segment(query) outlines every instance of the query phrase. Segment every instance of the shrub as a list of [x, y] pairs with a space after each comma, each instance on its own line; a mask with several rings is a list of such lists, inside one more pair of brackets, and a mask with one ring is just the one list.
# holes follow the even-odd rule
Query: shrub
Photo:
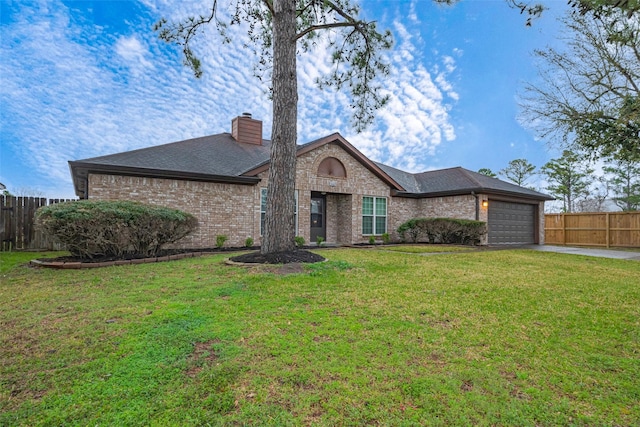
[[383, 233], [382, 236], [382, 240], [385, 245], [390, 243], [390, 237], [389, 233]]
[[407, 221], [398, 227], [398, 231], [403, 241], [410, 239], [414, 242], [427, 240], [429, 243], [458, 244], [478, 244], [481, 238], [487, 231], [485, 223], [480, 221], [446, 218], [415, 218]]
[[410, 241], [414, 243], [418, 242], [425, 233], [423, 227], [425, 218], [415, 218], [407, 221], [399, 226], [397, 230], [403, 242]]
[[247, 237], [245, 240], [245, 246], [246, 248], [250, 248], [253, 247], [254, 241], [254, 239], [250, 237]]
[[376, 243], [376, 239], [375, 236], [371, 235], [368, 240], [370, 245], [374, 245]]
[[128, 201], [104, 201], [83, 200], [60, 203], [40, 208], [36, 215], [36, 224], [43, 232], [64, 244], [74, 257], [91, 258], [102, 255], [120, 257], [131, 255], [155, 256], [164, 244], [176, 242], [193, 231], [197, 225], [197, 219], [192, 215], [178, 210]]
[[319, 246], [323, 246], [324, 240], [325, 239], [321, 236], [317, 236], [316, 239], [317, 245]]
[[218, 248], [222, 248], [227, 240], [228, 240], [228, 236], [224, 235], [217, 235], [216, 238], [216, 247]]
[[305, 244], [305, 240], [303, 236], [295, 236], [294, 240], [295, 244], [298, 248], [302, 248]]

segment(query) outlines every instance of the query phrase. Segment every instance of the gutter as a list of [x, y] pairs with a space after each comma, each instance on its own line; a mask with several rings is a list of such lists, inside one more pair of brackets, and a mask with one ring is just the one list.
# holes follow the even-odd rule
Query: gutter
[[524, 199], [543, 201], [556, 200], [553, 198], [543, 194], [537, 195], [533, 195], [525, 193], [516, 192], [479, 187], [477, 188], [468, 188], [464, 189], [447, 191], [447, 190], [425, 193], [414, 193], [403, 191], [393, 191], [391, 196], [410, 198], [429, 198], [453, 196], [464, 195], [468, 195], [472, 193], [481, 194], [488, 194], [500, 196], [500, 195]]

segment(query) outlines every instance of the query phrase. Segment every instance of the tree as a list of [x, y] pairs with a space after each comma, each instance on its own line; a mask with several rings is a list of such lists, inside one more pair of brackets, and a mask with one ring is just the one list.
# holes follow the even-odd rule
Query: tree
[[1, 195], [6, 196], [13, 196], [4, 184], [0, 182], [0, 191], [2, 192]]
[[497, 176], [491, 169], [487, 168], [480, 168], [478, 171], [480, 174], [495, 178], [497, 178]]
[[[507, 4], [511, 7], [519, 10], [521, 14], [527, 15], [526, 25], [531, 26], [534, 19], [542, 15], [545, 8], [543, 4], [536, 2], [523, 1], [515, 0], [505, 0]], [[451, 5], [459, 2], [461, 0], [433, 0], [437, 3]]]
[[599, 16], [599, 15], [609, 13], [616, 10], [616, 8], [624, 12], [629, 16], [631, 16], [640, 10], [640, 3], [636, 0], [570, 0], [569, 4], [580, 13], [585, 14], [591, 12]]
[[[574, 11], [582, 15], [591, 14], [598, 17], [605, 14], [620, 12], [625, 13], [629, 17], [640, 10], [640, 5], [638, 0], [569, 0], [568, 3]], [[520, 13], [527, 16], [526, 25], [532, 27], [533, 20], [541, 16], [546, 8], [543, 3], [527, 1], [511, 0], [505, 0], [509, 6], [520, 11]], [[452, 5], [461, 0], [433, 0], [437, 3]]]
[[563, 200], [563, 212], [574, 212], [578, 199], [583, 198], [588, 195], [588, 191], [590, 184], [588, 178], [594, 171], [587, 165], [585, 157], [568, 150], [564, 150], [561, 158], [553, 159], [541, 167], [541, 173], [547, 177], [548, 185], [546, 188], [553, 196]]
[[603, 168], [604, 171], [612, 175], [609, 181], [613, 191], [616, 195], [613, 199], [617, 206], [624, 211], [633, 211], [640, 210], [640, 163], [616, 156], [612, 159], [613, 163]]
[[329, 42], [334, 67], [331, 73], [316, 82], [322, 87], [330, 86], [350, 91], [352, 97], [353, 123], [358, 131], [372, 121], [375, 111], [387, 102], [388, 98], [380, 95], [375, 79], [379, 74], [388, 74], [388, 65], [382, 61], [381, 50], [391, 48], [391, 32], [379, 33], [374, 22], [368, 22], [359, 18], [359, 8], [348, 0], [235, 0], [235, 12], [229, 23], [221, 21], [217, 13], [218, 0], [214, 0], [209, 14], [190, 18], [182, 22], [170, 24], [163, 18], [155, 26], [161, 39], [182, 46], [185, 65], [189, 66], [198, 78], [202, 73], [201, 63], [190, 45], [205, 24], [214, 23], [224, 41], [229, 42], [226, 32], [227, 25], [249, 22], [249, 35], [254, 51], [260, 56], [258, 71], [266, 72], [271, 71], [273, 114], [269, 176], [265, 225], [261, 248], [263, 255], [295, 250], [294, 214], [297, 129], [297, 75], [296, 64], [298, 48], [307, 52], [323, 35]]
[[17, 188], [16, 188], [13, 195], [17, 196], [18, 197], [32, 197], [41, 198], [45, 196], [45, 193], [39, 189], [28, 186], [22, 186]]
[[519, 186], [524, 187], [528, 179], [535, 174], [535, 166], [524, 159], [517, 159], [510, 161], [508, 166], [500, 171], [501, 174], [514, 183]]
[[589, 187], [587, 195], [582, 199], [576, 200], [575, 207], [575, 212], [602, 212], [607, 210], [606, 202], [610, 193], [610, 188], [609, 181], [603, 176], [594, 177], [594, 180]]
[[577, 13], [569, 14], [563, 21], [567, 27], [566, 40], [567, 50], [563, 51], [552, 48], [536, 51], [535, 55], [541, 60], [540, 74], [541, 83], [527, 85], [521, 106], [523, 122], [528, 124], [542, 138], [551, 138], [567, 147], [574, 145], [595, 157], [607, 157], [617, 153], [640, 162], [640, 20], [635, 16], [628, 18], [622, 10], [612, 10], [608, 14], [595, 17]]

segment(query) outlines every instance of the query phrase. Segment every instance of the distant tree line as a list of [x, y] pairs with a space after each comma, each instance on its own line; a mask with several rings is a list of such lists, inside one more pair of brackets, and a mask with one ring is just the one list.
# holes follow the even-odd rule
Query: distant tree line
[[15, 188], [13, 191], [7, 188], [4, 184], [0, 183], [0, 195], [11, 197], [11, 196], [18, 197], [34, 197], [38, 198], [45, 197], [45, 193], [39, 189], [27, 186], [23, 186]]
[[[585, 154], [569, 150], [564, 150], [561, 156], [550, 161], [538, 168], [525, 159], [517, 159], [510, 161], [508, 165], [497, 173], [488, 168], [481, 168], [477, 172], [495, 178], [501, 177], [517, 185], [535, 190], [546, 192], [562, 201], [562, 212], [593, 212], [605, 210], [605, 202], [611, 199], [622, 211], [635, 211], [640, 210], [640, 163], [628, 159], [623, 156], [613, 156], [607, 159], [602, 169], [603, 174], [598, 176], [594, 175], [595, 161]], [[532, 178], [538, 175], [548, 183], [544, 188], [537, 188], [530, 185]]]

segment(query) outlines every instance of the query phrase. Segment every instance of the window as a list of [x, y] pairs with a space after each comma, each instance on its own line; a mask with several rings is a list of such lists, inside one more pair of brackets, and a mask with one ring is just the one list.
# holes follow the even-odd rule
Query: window
[[341, 178], [346, 178], [346, 170], [344, 166], [341, 161], [336, 158], [332, 157], [326, 157], [320, 164], [318, 168], [317, 174], [321, 176], [325, 176]]
[[362, 223], [362, 233], [365, 235], [380, 235], [386, 233], [387, 223], [387, 202], [386, 198], [365, 196], [363, 199], [363, 206], [362, 210], [363, 214]]
[[[260, 211], [261, 215], [260, 224], [260, 234], [262, 237], [265, 224], [266, 209], [267, 195], [267, 188], [261, 188], [261, 196]], [[294, 216], [296, 235], [298, 228], [298, 192], [299, 191], [295, 190], [295, 199]]]

